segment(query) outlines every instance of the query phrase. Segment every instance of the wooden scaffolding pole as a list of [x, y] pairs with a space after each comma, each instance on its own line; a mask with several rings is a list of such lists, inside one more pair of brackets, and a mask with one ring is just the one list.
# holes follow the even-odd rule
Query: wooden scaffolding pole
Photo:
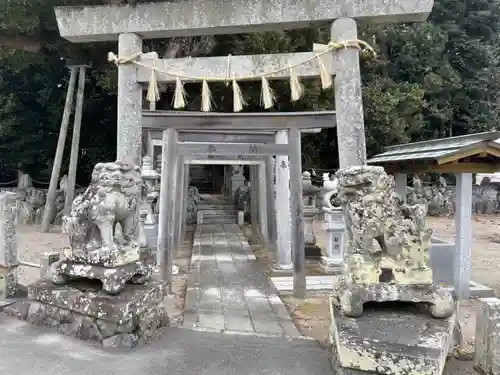
[[68, 127], [69, 119], [71, 113], [71, 109], [73, 101], [73, 97], [76, 80], [77, 70], [78, 66], [67, 66], [70, 70], [70, 78], [67, 92], [65, 105], [61, 125], [55, 156], [53, 164], [49, 188], [46, 201], [46, 205], [42, 221], [42, 232], [47, 233], [50, 229], [51, 221], [55, 207], [55, 201], [60, 171], [64, 149]]

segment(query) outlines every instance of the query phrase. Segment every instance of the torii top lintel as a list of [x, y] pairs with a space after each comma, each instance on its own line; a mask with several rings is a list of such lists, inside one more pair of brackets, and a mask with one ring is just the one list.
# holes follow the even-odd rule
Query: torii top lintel
[[413, 22], [425, 21], [432, 10], [434, 0], [190, 0], [177, 2], [141, 3], [133, 7], [128, 5], [120, 6], [105, 5], [101, 6], [76, 6], [56, 7], [55, 12], [60, 34], [63, 38], [75, 43], [117, 41], [120, 33], [136, 33], [145, 39], [164, 38], [178, 36], [187, 36], [229, 34], [303, 28], [315, 24], [319, 24], [343, 17], [353, 18], [369, 22], [390, 23]]

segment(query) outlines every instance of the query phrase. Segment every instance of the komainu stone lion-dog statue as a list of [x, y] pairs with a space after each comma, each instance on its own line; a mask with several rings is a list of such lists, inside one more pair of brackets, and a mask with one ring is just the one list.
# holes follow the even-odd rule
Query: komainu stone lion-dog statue
[[[50, 274], [52, 281], [57, 284], [66, 284], [70, 278], [90, 278], [102, 280], [104, 291], [115, 294], [121, 290], [127, 281], [141, 283], [150, 277], [152, 270], [140, 260], [140, 249], [138, 241], [138, 215], [143, 185], [140, 167], [119, 161], [108, 163], [98, 163], [94, 168], [90, 184], [84, 194], [74, 199], [70, 215], [63, 218], [64, 229], [69, 238], [70, 248], [65, 251], [66, 259], [53, 265]], [[123, 237], [119, 242], [115, 236], [115, 229], [118, 223], [121, 227]]]
[[433, 283], [432, 271], [428, 264], [428, 254], [431, 242], [432, 231], [425, 227], [426, 206], [419, 204], [411, 205], [405, 204], [395, 190], [393, 178], [386, 173], [382, 167], [370, 166], [361, 166], [342, 169], [335, 174], [338, 179], [338, 196], [344, 210], [347, 240], [344, 252], [346, 261], [344, 273], [334, 278], [334, 293], [333, 300], [347, 316], [361, 316], [363, 311], [363, 303], [371, 301], [377, 302], [394, 301], [421, 302], [428, 304], [432, 316], [442, 318], [448, 317], [453, 313], [454, 301], [451, 293]]

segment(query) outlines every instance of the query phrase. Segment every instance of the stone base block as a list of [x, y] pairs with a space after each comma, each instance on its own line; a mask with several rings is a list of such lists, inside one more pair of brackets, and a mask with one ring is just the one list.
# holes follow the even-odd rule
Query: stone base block
[[478, 370], [485, 374], [500, 374], [500, 332], [498, 328], [500, 325], [500, 298], [490, 297], [492, 298], [483, 298], [479, 299], [480, 303], [476, 317], [476, 323], [474, 367]]
[[344, 268], [344, 264], [342, 260], [322, 256], [320, 260], [320, 264], [319, 265], [320, 267], [323, 271], [324, 272], [328, 274], [338, 274], [342, 273]]
[[274, 276], [289, 276], [293, 274], [293, 266], [292, 264], [285, 266], [278, 264], [273, 264], [270, 268], [271, 271]]
[[330, 330], [330, 358], [336, 374], [341, 375], [364, 375], [373, 374], [396, 375], [442, 375], [447, 357], [454, 344], [453, 337], [454, 328], [457, 321], [455, 314], [445, 319], [435, 319], [425, 314], [421, 313], [416, 305], [394, 304], [381, 308], [380, 305], [366, 308], [362, 317], [356, 318], [347, 317], [336, 307], [331, 304], [330, 317], [331, 321]]
[[18, 314], [18, 317], [34, 324], [56, 329], [60, 333], [75, 337], [105, 347], [124, 347], [131, 348], [141, 343], [145, 343], [161, 334], [164, 328], [169, 326], [169, 318], [163, 303], [166, 292], [166, 284], [155, 280], [150, 280], [141, 285], [127, 284], [120, 295], [114, 296], [101, 292], [92, 291], [92, 285], [84, 283], [62, 286], [53, 285], [50, 281], [42, 280], [33, 284], [28, 287], [30, 301], [22, 303], [26, 312]]
[[156, 248], [157, 246], [158, 232], [158, 225], [156, 224], [147, 224], [144, 226], [145, 236], [146, 234], [147, 246], [149, 248]]
[[238, 211], [237, 214], [237, 224], [241, 226], [244, 225], [245, 220], [245, 216], [244, 211]]
[[418, 303], [423, 303], [433, 318], [445, 318], [449, 317], [453, 314], [455, 307], [455, 300], [452, 293], [445, 288], [434, 284], [424, 285], [407, 285], [387, 283], [365, 284], [349, 284], [343, 275], [334, 276], [333, 285], [333, 293], [332, 297], [335, 305], [339, 307], [346, 316], [359, 317], [363, 314], [363, 304], [367, 302], [387, 302], [396, 301]]
[[479, 298], [494, 297], [495, 295], [493, 289], [489, 287], [473, 281], [470, 281], [470, 294], [471, 298]]
[[151, 277], [154, 265], [139, 261], [124, 265], [110, 268], [98, 265], [75, 263], [70, 260], [62, 260], [51, 265], [48, 275], [49, 280], [58, 285], [66, 285], [70, 280], [82, 278], [97, 280], [102, 281], [102, 289], [109, 294], [117, 294], [122, 290], [127, 282], [137, 284], [141, 284]]
[[[495, 295], [493, 289], [489, 287], [470, 280], [469, 284], [470, 298], [483, 298], [494, 297]], [[453, 292], [454, 288], [452, 286], [444, 285], [443, 284], [444, 289], [448, 290], [449, 292]]]

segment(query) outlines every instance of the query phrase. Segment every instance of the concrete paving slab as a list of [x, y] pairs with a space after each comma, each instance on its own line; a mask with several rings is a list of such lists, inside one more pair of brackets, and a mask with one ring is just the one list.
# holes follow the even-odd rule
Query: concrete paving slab
[[82, 342], [33, 326], [10, 317], [0, 316], [0, 351], [2, 355], [0, 362], [0, 373], [5, 374], [28, 375], [52, 375], [57, 374], [90, 375], [184, 375], [188, 374], [213, 375], [333, 375], [326, 352], [317, 342], [309, 340], [276, 338], [242, 335], [236, 334], [232, 335], [173, 328], [168, 329], [161, 339], [145, 347], [129, 352], [106, 352], [100, 349], [90, 347]]

